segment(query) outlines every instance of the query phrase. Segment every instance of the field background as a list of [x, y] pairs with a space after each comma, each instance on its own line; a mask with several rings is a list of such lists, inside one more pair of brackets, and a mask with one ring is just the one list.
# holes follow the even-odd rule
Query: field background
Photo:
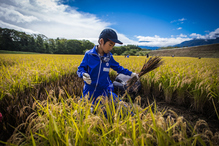
[[[83, 86], [83, 80], [77, 77], [76, 72], [79, 65], [84, 55], [59, 55], [37, 54], [0, 54], [0, 72], [1, 76], [0, 81], [0, 100], [0, 111], [4, 116], [4, 120], [0, 127], [2, 131], [0, 137], [4, 140], [8, 138], [15, 129], [11, 127], [15, 127], [24, 122], [33, 110], [30, 108], [23, 108], [26, 107], [33, 107], [35, 99], [41, 101], [46, 100], [49, 94], [53, 94], [58, 98], [65, 94], [67, 94], [72, 97], [81, 95]], [[189, 57], [163, 57], [164, 64], [160, 67], [142, 77], [141, 80], [142, 85], [140, 93], [142, 106], [146, 104], [148, 99], [153, 100], [153, 99], [165, 101], [167, 103], [172, 103], [206, 115], [207, 117], [217, 119], [219, 110], [219, 58], [201, 58], [201, 59]], [[131, 56], [128, 58], [124, 58], [124, 56], [114, 56], [115, 60], [117, 61], [123, 66], [131, 71], [139, 73], [143, 65], [147, 58], [143, 57]], [[110, 74], [112, 82], [116, 76], [116, 72], [110, 69]], [[134, 102], [137, 95], [130, 95]], [[9, 121], [10, 125], [5, 121]]]

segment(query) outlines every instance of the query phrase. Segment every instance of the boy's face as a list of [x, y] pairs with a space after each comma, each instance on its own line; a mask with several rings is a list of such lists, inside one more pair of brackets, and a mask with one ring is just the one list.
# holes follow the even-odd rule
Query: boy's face
[[115, 43], [111, 41], [107, 41], [104, 45], [104, 43], [103, 39], [100, 40], [101, 44], [100, 42], [100, 47], [101, 47], [104, 53], [109, 53], [113, 48], [115, 44]]

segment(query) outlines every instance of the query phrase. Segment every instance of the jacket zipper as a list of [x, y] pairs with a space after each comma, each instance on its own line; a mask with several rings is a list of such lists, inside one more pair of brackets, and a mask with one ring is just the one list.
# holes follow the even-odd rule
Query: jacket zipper
[[98, 56], [100, 60], [100, 64], [99, 69], [98, 76], [95, 88], [93, 94], [95, 93], [99, 80], [100, 72], [101, 71], [102, 61], [98, 55], [96, 56]]
[[107, 76], [107, 80], [110, 86], [110, 82]]

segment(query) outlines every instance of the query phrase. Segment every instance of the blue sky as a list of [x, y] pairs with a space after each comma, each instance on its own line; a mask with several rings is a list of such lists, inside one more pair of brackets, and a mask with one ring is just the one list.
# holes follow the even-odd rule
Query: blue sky
[[45, 35], [50, 38], [57, 38], [57, 37], [69, 39], [87, 39], [96, 44], [100, 32], [105, 28], [113, 28], [118, 34], [119, 39], [126, 45], [129, 44], [133, 44], [142, 46], [159, 47], [173, 45], [196, 38], [199, 39], [215, 39], [215, 35], [219, 33], [219, 0], [112, 0], [110, 1], [98, 0], [19, 0], [0, 0], [0, 27], [6, 28], [10, 28], [29, 33], [40, 33]]

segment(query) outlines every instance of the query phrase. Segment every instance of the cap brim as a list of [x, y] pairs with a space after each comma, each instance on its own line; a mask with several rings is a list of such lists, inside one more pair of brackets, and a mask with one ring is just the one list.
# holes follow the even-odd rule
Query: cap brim
[[113, 43], [123, 44], [121, 41], [114, 39], [110, 39], [108, 40], [115, 42]]

